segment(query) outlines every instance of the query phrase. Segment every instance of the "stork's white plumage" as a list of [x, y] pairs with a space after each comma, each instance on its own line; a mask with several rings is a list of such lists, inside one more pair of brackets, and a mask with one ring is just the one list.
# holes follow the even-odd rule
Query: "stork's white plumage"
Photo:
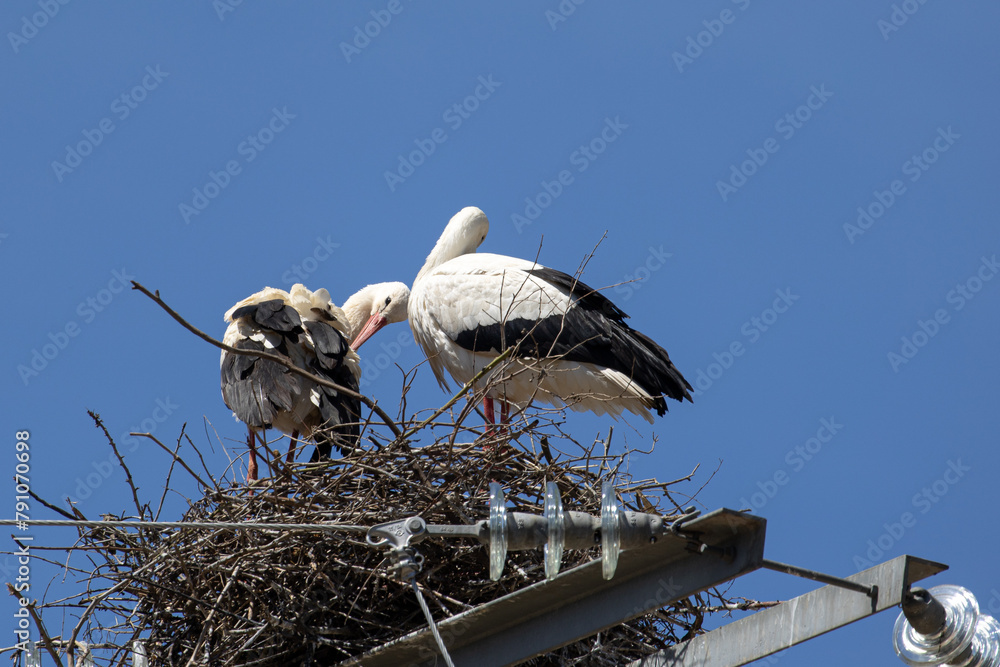
[[[228, 325], [223, 341], [232, 347], [264, 351], [285, 357], [296, 366], [357, 392], [361, 372], [356, 348], [386, 324], [405, 320], [410, 290], [399, 282], [371, 285], [359, 291], [346, 302], [343, 310], [334, 305], [324, 288], [313, 292], [298, 283], [289, 292], [269, 287], [237, 303], [224, 315]], [[293, 444], [299, 433], [317, 443], [312, 461], [328, 458], [333, 445], [342, 451], [353, 447], [359, 436], [360, 404], [358, 400], [312, 382], [277, 363], [254, 356], [236, 355], [223, 351], [220, 359], [222, 395], [226, 404], [249, 429], [250, 460], [247, 479], [256, 479], [257, 472], [254, 439], [264, 429], [275, 428], [291, 436]]]
[[476, 251], [488, 233], [489, 221], [480, 209], [468, 206], [451, 219], [413, 284], [409, 307], [409, 323], [440, 384], [447, 390], [445, 371], [464, 385], [508, 347], [517, 345], [513, 367], [487, 395], [487, 418], [491, 415], [490, 397], [523, 408], [533, 400], [617, 417], [627, 410], [652, 422], [652, 410], [665, 415], [667, 398], [691, 401], [690, 387], [662, 347], [624, 322], [627, 315], [600, 293], [567, 274], [525, 260]]

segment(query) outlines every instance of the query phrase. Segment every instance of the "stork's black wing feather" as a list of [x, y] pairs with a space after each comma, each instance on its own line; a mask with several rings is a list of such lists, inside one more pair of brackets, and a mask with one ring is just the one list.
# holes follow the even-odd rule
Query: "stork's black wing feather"
[[526, 271], [530, 274], [557, 287], [565, 293], [571, 295], [575, 303], [586, 310], [603, 313], [609, 320], [620, 322], [630, 317], [599, 291], [595, 290], [575, 277], [560, 271], [544, 267], [537, 267]]
[[[270, 428], [278, 412], [293, 410], [295, 398], [304, 391], [305, 379], [292, 373], [283, 365], [254, 356], [226, 354], [221, 363], [221, 382], [224, 401], [240, 420], [255, 428]], [[303, 331], [300, 317], [295, 309], [279, 298], [237, 308], [231, 315], [233, 321], [245, 318], [254, 323], [254, 329], [265, 335], [270, 334], [269, 341], [274, 347], [266, 349], [263, 342], [246, 338], [236, 341], [234, 348], [263, 351], [290, 359], [288, 345], [298, 344]]]
[[264, 329], [284, 334], [301, 333], [301, 319], [297, 311], [281, 299], [274, 299], [242, 307], [234, 311], [230, 316], [234, 321], [242, 317], [249, 317], [258, 325]]
[[454, 340], [459, 346], [472, 351], [497, 353], [518, 343], [517, 356], [532, 358], [558, 357], [568, 361], [591, 364], [621, 372], [656, 398], [652, 407], [662, 416], [667, 409], [663, 396], [679, 400], [691, 400], [691, 386], [672, 363], [666, 351], [647, 336], [629, 327], [624, 321], [628, 316], [606, 297], [570, 275], [549, 268], [534, 268], [527, 272], [547, 282], [571, 297], [573, 303], [568, 312], [536, 320], [514, 318], [460, 332]]
[[[360, 436], [360, 423], [361, 408], [359, 399], [343, 395], [331, 388], [318, 386], [320, 412], [325, 425], [333, 427], [329, 433], [317, 434], [316, 450], [312, 458], [313, 461], [329, 458], [332, 446], [336, 446], [340, 452], [354, 448]], [[348, 342], [338, 329], [324, 322], [306, 321], [304, 325], [312, 340], [316, 355], [310, 370], [339, 385], [357, 392], [359, 388], [357, 379], [344, 361], [349, 349]]]
[[[294, 404], [293, 397], [302, 391], [302, 378], [289, 372], [287, 368], [275, 362], [254, 356], [226, 354], [221, 365], [221, 382], [224, 401], [239, 419], [254, 428], [270, 428], [277, 412], [291, 410]], [[247, 350], [266, 351], [262, 342], [248, 339], [236, 341], [234, 347]]]

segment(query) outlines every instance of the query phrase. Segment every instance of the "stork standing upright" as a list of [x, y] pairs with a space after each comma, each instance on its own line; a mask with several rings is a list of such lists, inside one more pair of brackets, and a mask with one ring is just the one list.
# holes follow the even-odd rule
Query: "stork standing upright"
[[521, 410], [534, 400], [616, 418], [627, 410], [652, 422], [651, 409], [661, 416], [667, 411], [666, 398], [691, 401], [690, 387], [662, 347], [625, 323], [626, 314], [600, 293], [571, 276], [526, 260], [476, 251], [488, 233], [489, 221], [480, 208], [466, 207], [451, 219], [413, 283], [409, 307], [409, 320], [414, 336], [426, 355], [440, 385], [447, 391], [446, 370], [457, 383], [466, 384], [502, 352], [515, 345], [515, 357], [499, 383], [489, 382], [498, 369], [482, 380], [482, 386], [491, 386], [483, 400], [487, 421], [494, 422], [493, 399], [501, 402], [501, 421], [506, 421], [508, 402]]
[[[301, 284], [294, 285], [290, 292], [269, 287], [237, 303], [224, 315], [228, 325], [224, 338], [225, 344], [241, 349], [264, 351], [285, 357], [296, 366], [356, 392], [361, 372], [356, 348], [387, 324], [405, 320], [409, 291], [404, 283], [394, 282], [367, 286], [349, 298], [342, 310], [332, 303], [326, 289], [311, 291]], [[233, 354], [223, 351], [220, 360], [222, 396], [236, 418], [247, 424], [250, 453], [247, 480], [257, 480], [255, 437], [266, 428], [275, 428], [291, 436], [288, 458], [292, 458], [294, 444], [300, 433], [317, 443], [312, 462], [328, 458], [334, 445], [342, 452], [355, 446], [360, 434], [360, 402], [291, 372], [281, 364], [254, 356]]]

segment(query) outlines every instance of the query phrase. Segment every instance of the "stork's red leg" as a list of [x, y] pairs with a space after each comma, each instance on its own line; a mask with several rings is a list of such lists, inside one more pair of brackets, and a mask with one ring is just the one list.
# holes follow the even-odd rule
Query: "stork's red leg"
[[493, 402], [490, 397], [484, 397], [483, 402], [485, 417], [489, 425], [495, 424], [495, 416]]
[[255, 435], [253, 431], [249, 429], [248, 433], [249, 459], [247, 475], [247, 482], [249, 483], [258, 479], [258, 469], [256, 457], [255, 439]]
[[289, 449], [286, 458], [286, 463], [291, 464], [294, 460], [295, 445], [299, 435], [299, 431], [293, 430], [290, 439]]
[[494, 425], [496, 424], [495, 414], [494, 410], [493, 399], [487, 396], [483, 400], [484, 411], [486, 422], [486, 426], [484, 435], [488, 436], [492, 436], [495, 431]]

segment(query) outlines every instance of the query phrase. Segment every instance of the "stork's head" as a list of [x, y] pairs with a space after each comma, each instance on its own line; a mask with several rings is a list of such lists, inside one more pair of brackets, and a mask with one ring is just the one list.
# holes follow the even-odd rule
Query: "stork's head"
[[351, 347], [356, 350], [369, 338], [382, 328], [388, 324], [406, 320], [410, 289], [402, 282], [387, 282], [367, 286], [348, 299], [343, 308], [351, 324], [353, 335]]
[[484, 212], [477, 207], [470, 206], [464, 208], [452, 217], [440, 238], [439, 243], [447, 241], [455, 257], [466, 254], [475, 252], [485, 239], [489, 229], [489, 222]]
[[441, 235], [434, 250], [441, 249], [448, 260], [474, 252], [486, 239], [486, 235], [490, 230], [490, 222], [482, 210], [473, 206], [466, 206], [449, 220]]

